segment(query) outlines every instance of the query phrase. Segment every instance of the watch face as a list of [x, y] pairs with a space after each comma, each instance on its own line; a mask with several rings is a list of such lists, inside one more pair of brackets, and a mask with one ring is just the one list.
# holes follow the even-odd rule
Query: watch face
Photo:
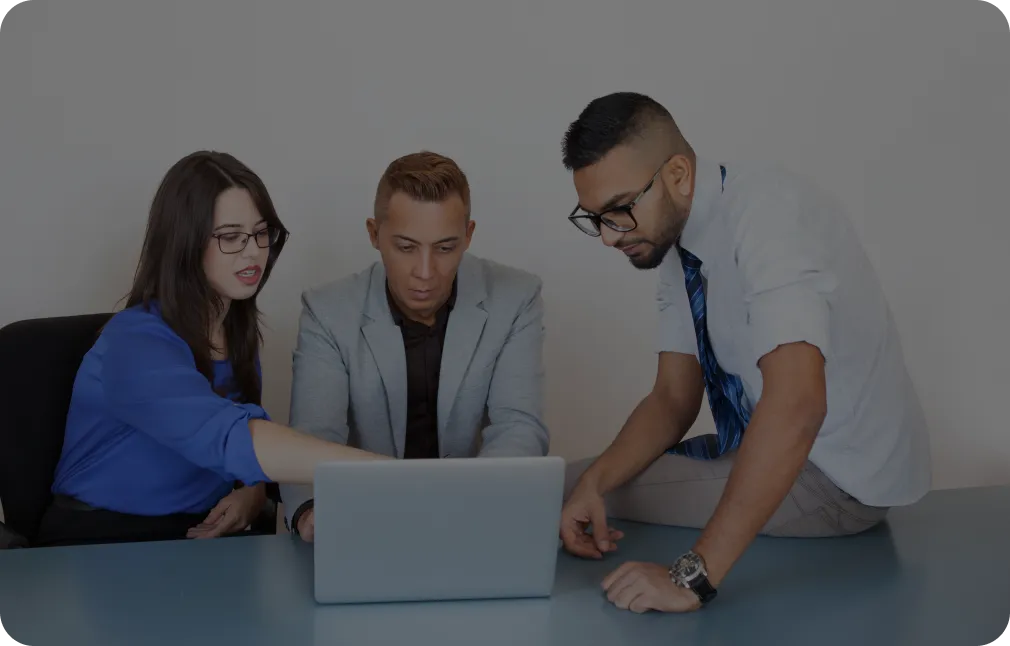
[[702, 569], [702, 564], [700, 558], [692, 554], [687, 554], [678, 559], [673, 568], [673, 574], [679, 580], [687, 582], [698, 576]]

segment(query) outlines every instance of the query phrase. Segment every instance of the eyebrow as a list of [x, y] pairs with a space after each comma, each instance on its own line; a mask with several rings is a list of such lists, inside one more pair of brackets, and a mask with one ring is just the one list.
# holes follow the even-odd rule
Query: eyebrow
[[613, 197], [604, 204], [598, 213], [603, 213], [616, 206], [632, 198], [636, 194], [633, 192], [624, 192]]
[[[421, 245], [422, 243], [418, 241], [403, 235], [395, 234], [394, 233], [394, 237], [399, 239], [410, 243], [415, 244]], [[445, 238], [432, 243], [436, 245], [450, 242], [455, 242], [459, 240], [459, 236], [453, 236], [451, 237]]]
[[[241, 229], [243, 225], [233, 223], [221, 225], [215, 228], [214, 231], [218, 231], [231, 228]], [[253, 226], [254, 230], [258, 226], [265, 223], [266, 221], [265, 219], [261, 219], [255, 224]]]

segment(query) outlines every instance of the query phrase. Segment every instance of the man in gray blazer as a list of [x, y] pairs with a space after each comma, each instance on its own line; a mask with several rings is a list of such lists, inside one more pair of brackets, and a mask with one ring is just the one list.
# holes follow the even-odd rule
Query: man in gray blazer
[[[294, 357], [290, 425], [313, 435], [373, 452], [403, 458], [542, 456], [549, 451], [549, 433], [543, 421], [543, 308], [540, 279], [532, 274], [467, 254], [475, 223], [471, 220], [469, 187], [465, 175], [452, 160], [427, 151], [398, 158], [387, 167], [376, 192], [374, 216], [366, 222], [372, 244], [382, 259], [363, 271], [303, 294], [299, 333]], [[286, 525], [309, 542], [315, 534], [311, 487], [281, 485]]]

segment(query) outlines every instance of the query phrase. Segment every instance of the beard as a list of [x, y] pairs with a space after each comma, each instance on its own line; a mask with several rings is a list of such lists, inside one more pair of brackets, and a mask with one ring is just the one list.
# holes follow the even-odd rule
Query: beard
[[651, 270], [660, 266], [671, 248], [673, 243], [657, 243], [644, 241], [640, 244], [647, 249], [635, 256], [629, 257], [629, 262], [636, 268], [640, 270]]
[[641, 270], [651, 270], [659, 267], [678, 240], [686, 221], [686, 211], [670, 201], [665, 204], [664, 215], [661, 219], [662, 225], [656, 240], [640, 240], [635, 243], [642, 245], [645, 249], [637, 255], [629, 257], [629, 260], [634, 267]]

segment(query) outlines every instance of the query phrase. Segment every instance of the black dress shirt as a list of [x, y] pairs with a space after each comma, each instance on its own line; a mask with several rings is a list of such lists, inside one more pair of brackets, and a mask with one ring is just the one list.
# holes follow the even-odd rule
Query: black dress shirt
[[394, 322], [401, 329], [406, 357], [407, 389], [407, 414], [404, 459], [440, 458], [438, 435], [437, 404], [441, 360], [448, 320], [456, 299], [456, 285], [455, 280], [450, 297], [437, 313], [432, 327], [410, 319], [398, 308], [387, 286], [387, 298]]
[[[446, 304], [437, 312], [435, 324], [431, 327], [407, 318], [395, 303], [387, 286], [387, 299], [394, 322], [401, 328], [406, 357], [408, 407], [404, 458], [440, 458], [438, 435], [437, 401], [442, 353], [449, 315], [455, 303], [458, 285], [454, 282], [451, 295]], [[294, 532], [302, 515], [314, 507], [314, 499], [310, 499], [301, 505], [292, 515], [292, 524]]]

